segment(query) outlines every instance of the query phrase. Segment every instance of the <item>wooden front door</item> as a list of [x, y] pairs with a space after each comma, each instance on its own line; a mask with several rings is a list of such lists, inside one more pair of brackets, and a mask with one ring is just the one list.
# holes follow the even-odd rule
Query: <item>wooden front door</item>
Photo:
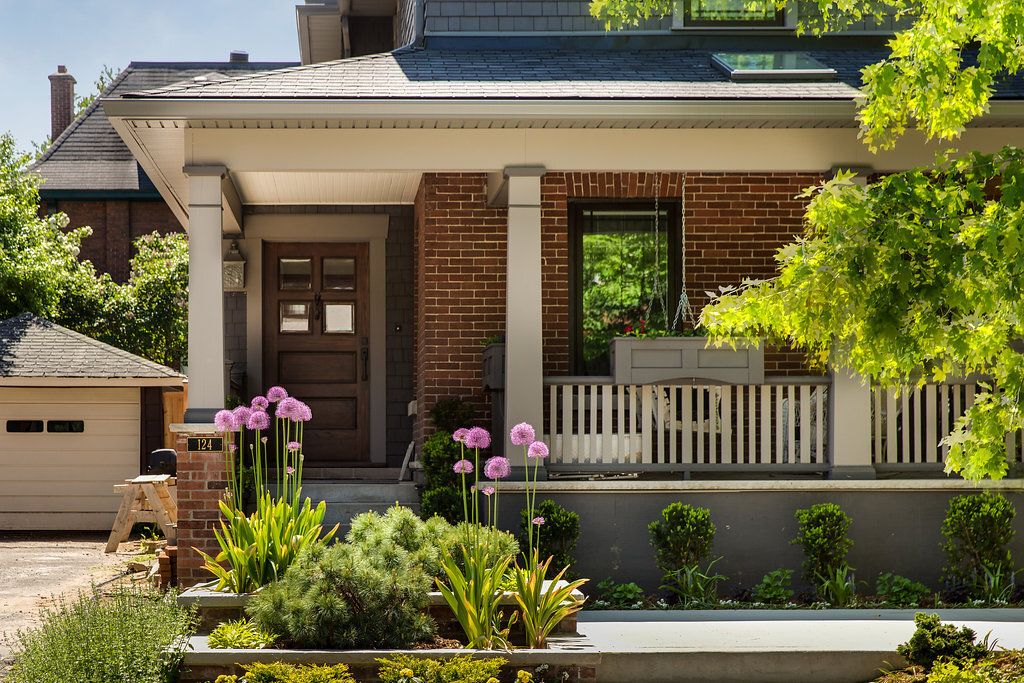
[[312, 410], [313, 418], [304, 428], [305, 465], [318, 467], [369, 464], [369, 338], [368, 245], [364, 243], [264, 243], [263, 315], [264, 389], [280, 384], [293, 396], [307, 403]]

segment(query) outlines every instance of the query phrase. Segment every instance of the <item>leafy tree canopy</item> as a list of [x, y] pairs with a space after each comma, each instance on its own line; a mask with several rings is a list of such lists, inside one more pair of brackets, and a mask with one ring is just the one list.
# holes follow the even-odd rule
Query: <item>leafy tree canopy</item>
[[[916, 126], [929, 137], [951, 140], [959, 135], [969, 121], [987, 111], [992, 93], [999, 80], [1024, 69], [1024, 51], [1019, 43], [1024, 32], [1024, 3], [1014, 0], [814, 0], [821, 14], [800, 17], [800, 30], [816, 33], [837, 29], [850, 22], [868, 18], [884, 20], [894, 16], [906, 16], [913, 21], [890, 41], [891, 56], [864, 69], [864, 100], [858, 114], [864, 141], [873, 148], [891, 148], [908, 127]], [[633, 27], [645, 19], [671, 14], [674, 0], [591, 0], [590, 13], [611, 28]], [[782, 8], [788, 0], [766, 0]], [[751, 5], [764, 5], [758, 0], [751, 0]]]
[[[948, 439], [947, 472], [961, 472], [967, 479], [1000, 478], [1006, 474], [1005, 435], [1024, 428], [1021, 410], [1024, 366], [1024, 151], [1008, 147], [993, 155], [944, 153], [933, 167], [891, 174], [863, 188], [846, 173], [809, 190], [804, 234], [777, 254], [780, 275], [768, 281], [746, 281], [742, 287], [728, 289], [701, 313], [701, 321], [714, 336], [762, 336], [808, 349], [814, 362], [856, 370], [888, 386], [910, 386], [980, 371], [990, 379]], [[890, 57], [864, 70], [863, 100], [858, 115], [864, 140], [873, 149], [889, 147], [913, 124], [930, 139], [953, 140], [969, 121], [987, 111], [992, 93], [1000, 80], [1020, 73], [1024, 60], [1019, 37], [1024, 34], [1024, 4], [1016, 0], [969, 1], [920, 0], [912, 4], [912, 21], [890, 41]], [[820, 14], [802, 28], [817, 32], [841, 26], [845, 20], [908, 14], [911, 4], [902, 0], [817, 0]], [[592, 0], [591, 13], [615, 28], [671, 11], [671, 0]]]
[[115, 284], [107, 274], [98, 274], [89, 261], [79, 261], [80, 242], [92, 232], [88, 226], [67, 230], [68, 217], [61, 213], [39, 217], [39, 177], [23, 171], [31, 157], [17, 152], [12, 135], [0, 135], [0, 321], [28, 311], [128, 351], [166, 365], [176, 366], [186, 353], [187, 331], [187, 239], [182, 235], [146, 235], [136, 242], [129, 283]]

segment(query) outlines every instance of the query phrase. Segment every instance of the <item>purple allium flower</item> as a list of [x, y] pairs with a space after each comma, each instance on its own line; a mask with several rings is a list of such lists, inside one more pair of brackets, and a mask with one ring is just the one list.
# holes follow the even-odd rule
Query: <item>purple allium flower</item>
[[241, 428], [247, 424], [252, 411], [248, 406], [241, 405], [234, 408], [232, 412], [236, 423]]
[[274, 415], [278, 418], [284, 418], [293, 419], [298, 413], [298, 400], [291, 397], [284, 397], [279, 402]]
[[489, 486], [482, 488], [481, 491], [484, 495], [489, 496], [495, 493], [496, 489], [492, 486]]
[[478, 427], [474, 427], [468, 431], [465, 441], [465, 445], [470, 448], [481, 449], [489, 448], [491, 441], [490, 434], [485, 429]]
[[540, 516], [533, 518], [532, 523], [539, 526], [545, 524], [545, 519], [541, 516]]
[[264, 444], [266, 444], [268, 440], [268, 437], [266, 436], [262, 436], [260, 439], [260, 441]]
[[510, 438], [513, 445], [521, 446], [533, 443], [535, 436], [534, 428], [528, 423], [523, 422], [514, 426], [510, 432]]
[[268, 428], [270, 424], [270, 420], [268, 414], [263, 411], [252, 411], [247, 422], [247, 427], [252, 430], [264, 430]]
[[229, 447], [229, 451], [233, 453], [237, 451], [239, 447], [235, 444], [230, 444]]
[[471, 474], [473, 471], [473, 463], [465, 459], [462, 459], [455, 463], [453, 471], [458, 474]]
[[530, 446], [527, 453], [527, 458], [546, 458], [549, 454], [548, 446], [543, 441], [535, 441]]
[[294, 474], [295, 472], [295, 468], [291, 466], [287, 466], [286, 469], [286, 476], [290, 476]]
[[511, 470], [509, 460], [501, 456], [495, 456], [487, 460], [484, 469], [485, 476], [491, 479], [502, 479], [508, 477]]
[[269, 406], [269, 402], [267, 398], [263, 396], [255, 396], [251, 402], [251, 409], [256, 410], [262, 410], [266, 411]]
[[454, 432], [453, 436], [453, 440], [457, 442], [464, 443], [469, 433], [469, 430], [465, 428], [460, 428]]
[[301, 443], [294, 441], [292, 441], [287, 443], [287, 450], [291, 452], [295, 452], [299, 451], [303, 447]]
[[312, 412], [309, 406], [303, 402], [296, 400], [297, 405], [295, 411], [295, 415], [291, 418], [293, 422], [309, 422], [312, 418]]
[[270, 402], [278, 402], [288, 397], [287, 391], [283, 387], [277, 386], [273, 386], [267, 393], [266, 399]]
[[228, 410], [219, 410], [214, 417], [214, 423], [218, 430], [227, 432], [230, 431], [236, 431], [239, 427], [232, 412]]
[[470, 490], [471, 492], [475, 492], [477, 488], [475, 484], [470, 486]]

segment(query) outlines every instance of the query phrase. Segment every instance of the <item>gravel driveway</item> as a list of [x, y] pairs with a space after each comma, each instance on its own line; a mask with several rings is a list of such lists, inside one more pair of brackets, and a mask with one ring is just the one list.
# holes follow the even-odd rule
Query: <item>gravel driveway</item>
[[120, 553], [104, 554], [107, 533], [16, 533], [0, 531], [0, 680], [5, 669], [3, 661], [9, 658], [12, 638], [17, 630], [38, 625], [38, 614], [41, 607], [51, 604], [58, 595], [75, 596], [78, 591], [117, 576], [126, 561], [138, 554], [138, 542], [121, 543]]

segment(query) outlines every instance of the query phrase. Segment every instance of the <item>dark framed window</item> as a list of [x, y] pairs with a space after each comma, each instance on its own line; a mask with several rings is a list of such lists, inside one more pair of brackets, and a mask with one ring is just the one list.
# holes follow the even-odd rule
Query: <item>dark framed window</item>
[[671, 325], [681, 286], [681, 204], [677, 199], [658, 200], [656, 210], [654, 201], [581, 201], [570, 204], [570, 352], [573, 375], [611, 375], [608, 348], [611, 338], [645, 325], [649, 331], [664, 331]]
[[43, 420], [7, 420], [6, 425], [6, 432], [11, 433], [35, 433], [43, 431]]
[[744, 26], [757, 27], [785, 27], [785, 11], [777, 8], [774, 0], [682, 0], [682, 27], [689, 27]]
[[80, 433], [84, 432], [84, 421], [80, 420], [47, 420], [47, 432], [52, 433]]

